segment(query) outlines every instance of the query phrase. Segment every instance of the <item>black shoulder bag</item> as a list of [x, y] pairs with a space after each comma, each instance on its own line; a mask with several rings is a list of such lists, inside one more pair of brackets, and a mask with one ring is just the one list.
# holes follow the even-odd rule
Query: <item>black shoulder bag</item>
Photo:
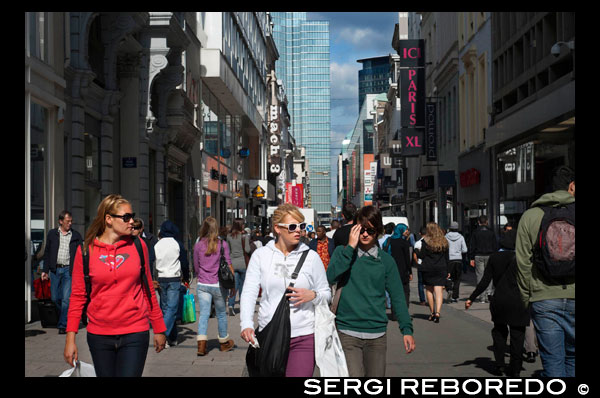
[[222, 288], [227, 289], [231, 289], [235, 288], [235, 278], [228, 264], [224, 255], [224, 251], [223, 242], [221, 242], [220, 256], [220, 260], [218, 274], [219, 283]]
[[[291, 332], [289, 299], [286, 295], [290, 290], [286, 289], [270, 322], [261, 330], [256, 332], [256, 337], [260, 347], [257, 349], [250, 345], [246, 356], [246, 362], [248, 369], [249, 377], [264, 377], [273, 376], [284, 377], [286, 370], [289, 352], [291, 336]], [[293, 287], [296, 279], [310, 250], [303, 251], [303, 253], [292, 275], [292, 280], [289, 287]]]

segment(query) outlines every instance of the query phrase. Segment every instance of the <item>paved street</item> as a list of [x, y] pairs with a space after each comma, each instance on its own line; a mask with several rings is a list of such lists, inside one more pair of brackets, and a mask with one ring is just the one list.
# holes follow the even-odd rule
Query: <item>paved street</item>
[[[429, 313], [428, 307], [418, 305], [417, 280], [411, 282], [411, 302], [409, 310], [413, 318], [417, 350], [409, 355], [405, 353], [400, 332], [396, 322], [389, 322], [388, 327], [387, 377], [492, 377], [493, 359], [491, 332], [492, 325], [488, 304], [474, 303], [470, 310], [464, 311], [464, 300], [474, 290], [475, 274], [469, 271], [462, 286], [459, 303], [443, 305], [439, 325], [427, 320]], [[217, 337], [217, 319], [212, 317], [209, 322], [208, 354], [204, 357], [196, 356], [196, 343], [197, 323], [179, 326], [179, 344], [158, 354], [150, 347], [143, 375], [147, 377], [174, 376], [243, 376], [247, 344], [240, 337], [239, 315], [229, 318], [229, 331], [237, 346], [232, 352], [220, 353]], [[63, 359], [65, 335], [59, 335], [57, 329], [44, 329], [38, 321], [25, 325], [25, 377], [56, 377], [69, 367]], [[92, 363], [86, 340], [85, 330], [81, 329], [77, 337], [80, 361]], [[535, 376], [541, 369], [539, 356], [534, 364], [524, 363], [521, 377]]]

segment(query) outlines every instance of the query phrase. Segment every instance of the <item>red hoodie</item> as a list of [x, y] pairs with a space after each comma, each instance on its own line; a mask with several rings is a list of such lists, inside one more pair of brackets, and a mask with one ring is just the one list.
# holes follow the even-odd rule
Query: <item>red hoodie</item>
[[[162, 333], [166, 331], [166, 326], [151, 283], [152, 279], [148, 263], [148, 251], [144, 241], [142, 245], [145, 259], [145, 268], [151, 291], [152, 309], [148, 300], [146, 292], [143, 288], [140, 273], [140, 261], [138, 252], [131, 237], [126, 237], [113, 244], [106, 244], [95, 239], [90, 249], [89, 264], [89, 272], [91, 284], [91, 298], [87, 311], [88, 320], [87, 331], [94, 334], [105, 335], [119, 335], [147, 331], [151, 322], [154, 333]], [[83, 271], [83, 262], [80, 246], [76, 253], [73, 267], [71, 292], [66, 332], [77, 332], [85, 304], [87, 299]]]

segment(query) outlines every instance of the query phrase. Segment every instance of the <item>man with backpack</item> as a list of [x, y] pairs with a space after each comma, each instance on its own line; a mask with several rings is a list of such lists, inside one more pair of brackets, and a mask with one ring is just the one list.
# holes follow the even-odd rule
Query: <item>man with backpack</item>
[[531, 317], [535, 326], [543, 369], [542, 377], [575, 377], [575, 172], [567, 166], [560, 166], [553, 171], [552, 185], [554, 192], [543, 195], [533, 203], [531, 208], [524, 213], [519, 222], [517, 231], [516, 254], [518, 268], [517, 281], [523, 303], [530, 307]]

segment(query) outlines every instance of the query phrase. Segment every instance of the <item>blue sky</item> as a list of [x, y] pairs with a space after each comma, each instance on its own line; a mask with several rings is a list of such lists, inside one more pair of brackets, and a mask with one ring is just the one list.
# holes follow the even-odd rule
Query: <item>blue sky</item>
[[395, 25], [398, 21], [398, 12], [307, 12], [307, 20], [328, 20], [330, 25], [331, 99], [331, 118], [332, 192], [332, 205], [337, 202], [336, 190], [337, 172], [337, 156], [340, 152], [342, 141], [348, 132], [354, 128], [358, 115], [358, 72], [361, 68], [361, 64], [355, 61], [365, 58], [384, 56], [395, 52], [391, 45]]

